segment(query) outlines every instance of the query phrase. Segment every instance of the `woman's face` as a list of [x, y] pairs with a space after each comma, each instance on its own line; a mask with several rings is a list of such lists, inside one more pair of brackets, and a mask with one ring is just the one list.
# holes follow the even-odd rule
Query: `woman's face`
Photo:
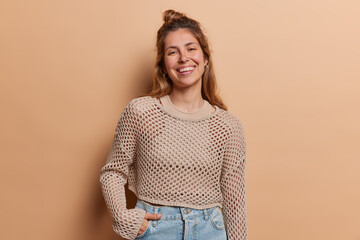
[[189, 30], [185, 29], [180, 29], [175, 31], [168, 33], [165, 39], [164, 49], [165, 48], [164, 54], [164, 58], [165, 66], [164, 72], [168, 74], [173, 83], [173, 87], [182, 88], [197, 86], [201, 86], [201, 79], [204, 72], [204, 66], [208, 61], [204, 59], [204, 55], [202, 50], [197, 40]]

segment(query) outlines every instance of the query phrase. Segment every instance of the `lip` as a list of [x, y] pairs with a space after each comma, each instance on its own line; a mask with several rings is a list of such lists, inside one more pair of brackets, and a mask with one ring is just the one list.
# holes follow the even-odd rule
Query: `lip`
[[[195, 65], [188, 65], [186, 66], [182, 66], [176, 69], [176, 72], [181, 75], [186, 75], [190, 74], [195, 71], [195, 70], [197, 66]], [[194, 69], [189, 71], [181, 72], [180, 73], [180, 69], [186, 68], [188, 67], [193, 67]]]

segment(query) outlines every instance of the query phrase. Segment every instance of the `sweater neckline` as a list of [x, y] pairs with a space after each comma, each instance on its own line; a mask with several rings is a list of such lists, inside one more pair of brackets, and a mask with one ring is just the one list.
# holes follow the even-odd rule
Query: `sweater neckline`
[[204, 102], [201, 108], [196, 111], [192, 112], [187, 112], [183, 111], [178, 108], [172, 103], [170, 98], [169, 95], [165, 95], [159, 98], [161, 102], [160, 104], [158, 100], [159, 99], [153, 98], [156, 104], [164, 111], [168, 114], [172, 116], [183, 120], [187, 120], [196, 121], [205, 119], [209, 117], [218, 113], [219, 109], [217, 106], [213, 106], [215, 107], [215, 112], [213, 112], [213, 107], [208, 101], [204, 99]]

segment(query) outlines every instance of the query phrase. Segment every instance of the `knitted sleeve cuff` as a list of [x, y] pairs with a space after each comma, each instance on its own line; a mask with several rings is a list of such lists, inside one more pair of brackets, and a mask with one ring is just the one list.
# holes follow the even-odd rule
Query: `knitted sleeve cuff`
[[113, 229], [117, 234], [126, 239], [133, 240], [137, 235], [140, 229], [140, 228], [145, 216], [145, 211], [141, 209], [135, 208], [133, 209], [126, 209], [122, 215], [122, 218], [118, 220], [114, 220], [113, 225]]

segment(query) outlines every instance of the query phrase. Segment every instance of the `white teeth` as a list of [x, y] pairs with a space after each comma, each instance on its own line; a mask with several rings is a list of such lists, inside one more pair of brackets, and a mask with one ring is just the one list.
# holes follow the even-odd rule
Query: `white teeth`
[[190, 71], [196, 69], [193, 67], [187, 67], [185, 68], [179, 69], [179, 73], [180, 72]]

